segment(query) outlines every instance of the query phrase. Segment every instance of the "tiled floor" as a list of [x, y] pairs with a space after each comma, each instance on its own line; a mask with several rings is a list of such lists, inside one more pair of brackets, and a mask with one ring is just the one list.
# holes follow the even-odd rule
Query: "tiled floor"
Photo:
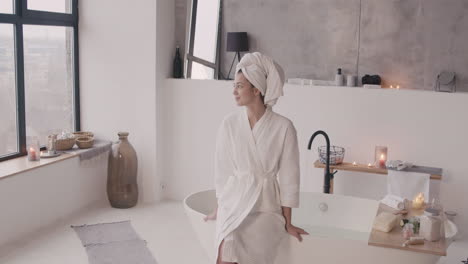
[[[44, 229], [39, 233], [8, 248], [4, 247], [0, 249], [0, 264], [84, 264], [88, 263], [87, 255], [79, 239], [70, 225], [77, 225], [119, 221], [130, 219], [133, 226], [142, 239], [148, 242], [148, 247], [159, 264], [205, 264], [209, 262], [197, 240], [195, 234], [192, 230], [185, 213], [181, 202], [167, 201], [156, 204], [145, 204], [129, 209], [113, 209], [106, 205], [97, 205], [72, 217], [54, 225], [54, 228]], [[468, 257], [468, 240], [455, 241], [448, 249], [448, 256], [440, 259], [439, 264], [445, 264], [460, 263]]]

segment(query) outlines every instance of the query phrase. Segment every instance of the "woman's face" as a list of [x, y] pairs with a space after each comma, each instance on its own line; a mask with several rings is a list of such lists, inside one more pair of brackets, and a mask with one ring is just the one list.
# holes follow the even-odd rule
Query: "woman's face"
[[235, 98], [236, 102], [238, 106], [244, 106], [253, 103], [260, 98], [260, 91], [256, 88], [252, 86], [250, 82], [246, 79], [242, 72], [240, 72], [236, 74], [233, 86], [234, 86], [233, 94]]

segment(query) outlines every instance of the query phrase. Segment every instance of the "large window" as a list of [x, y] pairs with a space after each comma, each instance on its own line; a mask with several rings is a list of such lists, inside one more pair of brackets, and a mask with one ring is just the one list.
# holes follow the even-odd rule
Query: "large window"
[[191, 16], [189, 42], [189, 51], [187, 55], [187, 78], [198, 79], [218, 79], [219, 52], [219, 48], [220, 13], [220, 0], [192, 0], [191, 11]]
[[48, 134], [62, 130], [74, 131], [80, 129], [78, 81], [78, 27], [77, 0], [0, 0], [0, 161], [20, 156], [26, 155], [26, 137], [34, 136], [39, 138], [41, 145], [45, 145]]

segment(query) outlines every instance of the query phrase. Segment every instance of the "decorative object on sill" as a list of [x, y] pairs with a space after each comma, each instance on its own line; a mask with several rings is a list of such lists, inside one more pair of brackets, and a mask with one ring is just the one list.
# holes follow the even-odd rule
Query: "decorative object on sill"
[[86, 250], [90, 264], [121, 263], [158, 264], [147, 247], [147, 242], [141, 239], [132, 226], [130, 220], [125, 221], [76, 226], [71, 226], [74, 230], [81, 241]]
[[82, 136], [94, 137], [94, 136], [93, 132], [87, 131], [79, 131], [72, 133], [74, 134], [76, 138]]
[[27, 148], [28, 160], [31, 161], [39, 161], [40, 159], [40, 146], [38, 137], [34, 136], [29, 136], [27, 139]]
[[355, 75], [349, 74], [351, 75], [347, 75], [347, 79], [346, 84], [348, 87], [353, 87], [357, 86], [357, 76]]
[[57, 134], [56, 146], [56, 150], [61, 151], [72, 149], [75, 144], [76, 138], [74, 134], [66, 131], [62, 131], [58, 136]]
[[173, 62], [173, 78], [183, 78], [183, 67], [182, 60], [180, 54], [180, 50], [179, 46], [176, 46], [176, 53]]
[[377, 146], [375, 147], [374, 166], [377, 168], [386, 168], [387, 154], [387, 147], [383, 146]]
[[119, 208], [129, 208], [135, 206], [138, 200], [137, 172], [138, 162], [136, 153], [133, 147], [128, 140], [129, 132], [118, 132], [119, 138], [120, 141], [113, 145], [109, 154], [108, 165], [107, 192], [108, 198], [112, 207]]
[[381, 79], [379, 75], [369, 75], [367, 74], [362, 77], [362, 83], [363, 85], [367, 84], [376, 85], [381, 85]]
[[48, 135], [47, 150], [48, 151], [45, 151], [41, 152], [41, 158], [50, 158], [60, 156], [60, 153], [56, 151], [56, 148], [57, 134], [50, 134], [52, 135]]
[[57, 135], [55, 134], [50, 134], [52, 135], [48, 135], [48, 139], [47, 150], [50, 154], [55, 154], [56, 152], [56, 147]]
[[80, 136], [76, 138], [76, 142], [77, 146], [81, 149], [85, 149], [90, 148], [93, 146], [94, 142], [94, 138], [89, 136]]
[[335, 76], [335, 85], [338, 86], [343, 86], [344, 84], [344, 77], [342, 73], [342, 69], [338, 67], [337, 72]]
[[456, 92], [456, 76], [455, 72], [450, 72], [442, 71], [442, 72], [438, 74], [436, 79], [435, 86], [435, 90], [439, 92], [449, 92], [451, 93]]
[[240, 62], [241, 57], [240, 52], [244, 52], [249, 51], [249, 44], [248, 39], [247, 32], [228, 32], [227, 35], [227, 42], [226, 51], [231, 52], [236, 52], [236, 54], [233, 59], [232, 63], [227, 76], [227, 79], [230, 79], [230, 73], [232, 69], [236, 56], [237, 54], [238, 62]]
[[[344, 158], [345, 150], [343, 147], [335, 146], [330, 146], [330, 165], [337, 165], [342, 163]], [[326, 155], [327, 150], [326, 146], [321, 146], [318, 148], [319, 158], [321, 163], [326, 164]]]

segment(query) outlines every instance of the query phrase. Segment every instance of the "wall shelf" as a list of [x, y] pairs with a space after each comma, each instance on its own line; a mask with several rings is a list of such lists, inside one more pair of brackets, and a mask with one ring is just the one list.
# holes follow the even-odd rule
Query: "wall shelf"
[[[386, 169], [377, 168], [373, 166], [369, 167], [365, 164], [358, 164], [354, 165], [348, 162], [343, 162], [342, 164], [336, 165], [330, 165], [330, 169], [348, 171], [352, 171], [369, 173], [380, 174], [384, 174], [384, 175], [388, 174], [388, 170]], [[430, 174], [430, 180], [442, 180], [442, 168], [437, 168], [421, 166], [413, 166], [412, 168], [403, 170], [401, 171], [416, 172], [425, 173]], [[325, 168], [325, 164], [322, 163], [317, 159], [314, 164], [315, 168]]]

